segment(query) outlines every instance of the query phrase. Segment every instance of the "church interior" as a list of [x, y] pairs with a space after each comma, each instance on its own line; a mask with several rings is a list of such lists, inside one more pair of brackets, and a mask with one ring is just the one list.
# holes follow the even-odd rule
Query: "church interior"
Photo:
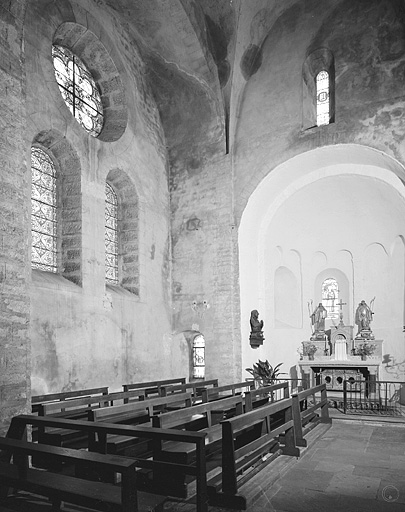
[[[0, 431], [5, 435], [14, 416], [31, 413], [31, 397], [103, 386], [118, 392], [123, 384], [184, 377], [189, 382], [217, 378], [221, 386], [250, 379], [249, 369], [259, 360], [280, 365], [281, 376], [314, 385], [325, 383], [332, 392], [340, 392], [343, 378], [351, 376], [398, 383], [399, 401], [405, 405], [405, 6], [402, 0], [13, 0], [0, 1], [0, 236]], [[365, 362], [358, 349], [363, 344], [373, 347]], [[368, 321], [360, 319], [362, 304], [367, 306]], [[251, 312], [258, 311], [258, 330], [251, 321]], [[315, 347], [314, 363], [307, 347]], [[325, 313], [317, 319], [319, 305]]]

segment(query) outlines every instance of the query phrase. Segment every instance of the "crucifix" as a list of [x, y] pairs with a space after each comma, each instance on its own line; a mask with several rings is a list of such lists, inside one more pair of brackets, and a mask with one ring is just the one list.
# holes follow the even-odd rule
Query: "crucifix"
[[337, 326], [341, 327], [344, 327], [343, 318], [343, 305], [347, 305], [347, 303], [344, 303], [341, 298], [340, 301], [336, 303], [340, 308], [339, 316], [340, 318], [339, 325]]

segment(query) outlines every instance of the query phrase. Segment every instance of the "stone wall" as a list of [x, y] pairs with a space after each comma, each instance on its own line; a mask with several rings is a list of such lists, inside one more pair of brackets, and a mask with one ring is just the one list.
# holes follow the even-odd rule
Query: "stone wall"
[[4, 432], [11, 416], [29, 411], [31, 352], [28, 330], [30, 317], [29, 284], [29, 276], [27, 264], [28, 244], [28, 204], [27, 187], [29, 187], [24, 149], [23, 132], [25, 124], [25, 91], [24, 60], [22, 50], [22, 24], [24, 12], [23, 5], [16, 2], [8, 8], [0, 6], [0, 102], [2, 114], [0, 118], [0, 306], [0, 432]]

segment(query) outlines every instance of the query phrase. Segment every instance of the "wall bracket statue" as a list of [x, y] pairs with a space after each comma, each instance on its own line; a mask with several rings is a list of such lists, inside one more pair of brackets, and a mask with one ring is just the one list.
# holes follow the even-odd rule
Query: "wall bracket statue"
[[252, 310], [250, 320], [251, 331], [249, 339], [252, 348], [257, 348], [262, 345], [264, 340], [263, 329], [264, 322], [261, 319], [259, 322], [258, 318], [259, 314], [257, 310]]

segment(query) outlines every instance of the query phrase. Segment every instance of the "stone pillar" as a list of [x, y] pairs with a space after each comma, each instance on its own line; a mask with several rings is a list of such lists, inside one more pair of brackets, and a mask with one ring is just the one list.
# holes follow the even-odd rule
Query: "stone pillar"
[[24, 138], [25, 116], [25, 86], [22, 29], [25, 6], [25, 2], [8, 2], [8, 7], [0, 7], [0, 31], [3, 35], [0, 44], [0, 108], [2, 113], [0, 117], [0, 434], [6, 431], [13, 416], [20, 413], [29, 412], [31, 354], [28, 333], [30, 310], [28, 285], [30, 268], [28, 247], [30, 216], [30, 181], [27, 169], [26, 156], [28, 152]]

